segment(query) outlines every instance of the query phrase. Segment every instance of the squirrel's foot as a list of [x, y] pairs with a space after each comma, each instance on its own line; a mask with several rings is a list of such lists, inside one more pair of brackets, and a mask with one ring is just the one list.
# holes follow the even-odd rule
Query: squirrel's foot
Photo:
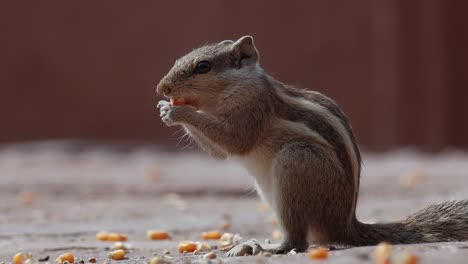
[[267, 244], [261, 245], [256, 239], [252, 239], [248, 241], [238, 245], [231, 249], [226, 255], [229, 257], [239, 256], [258, 255], [262, 254], [267, 252], [273, 254], [288, 254], [291, 250], [295, 249], [286, 243], [280, 244]]
[[256, 239], [252, 239], [248, 241], [247, 241], [232, 248], [226, 255], [229, 257], [240, 256], [253, 255], [257, 255], [265, 251], [265, 250]]

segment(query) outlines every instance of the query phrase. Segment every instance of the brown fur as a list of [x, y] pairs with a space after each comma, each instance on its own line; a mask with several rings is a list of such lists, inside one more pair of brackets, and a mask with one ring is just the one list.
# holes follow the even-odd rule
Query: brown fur
[[[394, 243], [408, 243], [468, 240], [468, 201], [450, 202], [430, 206], [397, 223], [371, 225], [360, 223], [355, 216], [361, 166], [361, 157], [352, 128], [346, 116], [331, 99], [317, 92], [302, 90], [280, 83], [264, 72], [258, 64], [259, 57], [251, 37], [244, 37], [235, 42], [227, 41], [202, 47], [177, 60], [174, 66], [158, 85], [158, 92], [170, 97], [180, 97], [188, 100], [192, 106], [171, 106], [165, 100], [159, 103], [162, 120], [168, 125], [182, 125], [201, 147], [215, 157], [222, 158], [231, 157], [240, 161], [255, 178], [259, 194], [275, 211], [285, 232], [285, 238], [282, 244], [272, 250], [277, 253], [285, 253], [294, 248], [300, 251], [306, 250], [309, 242], [325, 245], [331, 244], [349, 246], [374, 245], [382, 241]], [[212, 62], [211, 71], [203, 74], [192, 73], [198, 62], [204, 60]], [[244, 255], [246, 246], [232, 249], [229, 255]], [[260, 246], [255, 242], [249, 252], [257, 252]]]

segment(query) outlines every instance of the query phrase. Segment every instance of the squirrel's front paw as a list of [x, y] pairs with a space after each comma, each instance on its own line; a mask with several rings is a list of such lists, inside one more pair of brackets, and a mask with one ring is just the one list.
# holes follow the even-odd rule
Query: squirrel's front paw
[[161, 101], [158, 103], [158, 107], [160, 110], [160, 115], [162, 120], [167, 126], [171, 126], [180, 124], [183, 120], [183, 118], [187, 115], [187, 111], [189, 111], [190, 110], [185, 107], [181, 106], [171, 106], [169, 102], [165, 101]]

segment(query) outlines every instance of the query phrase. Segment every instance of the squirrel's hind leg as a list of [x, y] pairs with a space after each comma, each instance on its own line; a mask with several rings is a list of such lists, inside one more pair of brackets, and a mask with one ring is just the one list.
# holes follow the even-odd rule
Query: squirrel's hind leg
[[309, 243], [308, 238], [312, 238], [313, 242], [319, 245], [327, 245], [339, 242], [346, 236], [346, 232], [351, 214], [353, 195], [353, 187], [346, 178], [334, 151], [321, 145], [304, 142], [296, 142], [284, 144], [273, 160], [272, 170], [273, 174], [272, 181], [274, 191], [273, 206], [276, 210], [278, 220], [284, 231], [284, 239], [276, 253], [284, 254], [295, 248], [297, 252], [304, 252], [308, 247]]

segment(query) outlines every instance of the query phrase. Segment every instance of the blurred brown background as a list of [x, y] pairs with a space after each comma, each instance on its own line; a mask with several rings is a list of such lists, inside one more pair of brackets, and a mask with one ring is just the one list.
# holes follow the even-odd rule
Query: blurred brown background
[[179, 56], [204, 43], [237, 38], [246, 34], [253, 35], [261, 55], [261, 63], [268, 72], [281, 81], [320, 91], [335, 99], [350, 117], [361, 145], [369, 149], [384, 149], [409, 145], [434, 150], [450, 147], [468, 147], [468, 102], [468, 79], [466, 70], [468, 58], [468, 1], [399, 0], [329, 1], [211, 1], [3, 1], [0, 7], [0, 27], [2, 36], [0, 44], [0, 142], [52, 139], [77, 139], [167, 142], [176, 128], [164, 128], [155, 107], [157, 99], [152, 89]]

